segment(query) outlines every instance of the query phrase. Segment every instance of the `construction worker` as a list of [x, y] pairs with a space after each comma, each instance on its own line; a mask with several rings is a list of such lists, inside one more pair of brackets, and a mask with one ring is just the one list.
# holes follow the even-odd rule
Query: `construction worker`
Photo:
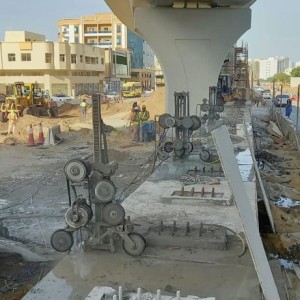
[[9, 113], [7, 117], [8, 119], [8, 134], [14, 134], [15, 132], [15, 126], [18, 119], [17, 113], [13, 110], [12, 109], [10, 113]]
[[149, 120], [150, 116], [150, 114], [148, 110], [146, 110], [146, 105], [142, 105], [142, 109], [139, 113], [138, 117], [139, 121], [140, 133], [140, 141], [146, 141], [148, 140], [147, 135], [147, 121]]
[[85, 99], [84, 98], [80, 104], [81, 114], [83, 120], [86, 120], [87, 104]]
[[139, 108], [140, 107], [136, 106], [132, 108], [130, 116], [130, 126], [132, 130], [132, 141], [138, 141], [139, 139]]

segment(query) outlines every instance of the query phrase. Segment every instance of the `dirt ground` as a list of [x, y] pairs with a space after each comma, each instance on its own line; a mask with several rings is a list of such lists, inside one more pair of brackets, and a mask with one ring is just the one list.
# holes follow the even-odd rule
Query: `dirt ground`
[[[63, 256], [54, 251], [49, 242], [52, 233], [59, 228], [64, 228], [64, 214], [68, 206], [67, 188], [63, 168], [66, 162], [71, 159], [81, 157], [93, 153], [93, 132], [89, 128], [91, 124], [92, 110], [90, 105], [88, 109], [87, 121], [83, 122], [80, 118], [79, 105], [67, 104], [60, 105], [58, 118], [37, 118], [29, 115], [19, 118], [16, 128], [16, 134], [9, 136], [5, 134], [7, 123], [0, 123], [0, 161], [0, 224], [9, 229], [9, 237], [23, 243], [33, 251], [43, 256], [45, 261], [37, 263], [30, 263], [25, 261], [18, 255], [0, 253], [0, 299], [19, 299], [49, 271]], [[109, 152], [109, 159], [117, 161], [119, 166], [116, 173], [112, 178], [118, 189], [117, 198], [121, 201], [134, 191], [147, 177], [151, 173], [152, 165], [151, 155], [154, 150], [154, 142], [144, 143], [132, 143], [130, 129], [126, 127], [110, 132], [107, 136]], [[261, 172], [267, 188], [269, 199], [275, 201], [282, 197], [286, 197], [296, 201], [300, 201], [300, 155], [293, 145], [279, 138], [272, 137], [272, 143], [260, 153], [265, 162], [265, 168]], [[300, 231], [300, 207], [282, 208], [274, 204], [271, 206], [277, 234], [271, 234], [268, 226], [264, 226], [263, 235], [264, 244], [268, 252], [290, 259], [300, 260], [299, 241], [292, 234]], [[46, 147], [27, 147], [28, 129], [31, 123], [34, 129], [34, 136], [38, 137], [38, 126], [41, 122], [45, 134], [48, 127], [59, 124], [62, 131], [63, 143], [56, 146]], [[139, 105], [145, 104], [150, 112], [151, 119], [165, 112], [164, 101], [165, 89], [159, 89], [149, 97], [137, 99]], [[128, 112], [124, 118], [128, 118], [132, 103], [135, 99], [127, 99], [122, 102], [102, 105], [102, 117], [112, 116], [121, 112]]]

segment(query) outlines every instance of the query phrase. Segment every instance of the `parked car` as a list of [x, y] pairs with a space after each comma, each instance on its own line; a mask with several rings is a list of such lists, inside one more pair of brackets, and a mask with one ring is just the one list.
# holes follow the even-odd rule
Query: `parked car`
[[50, 97], [55, 101], [71, 101], [72, 99], [72, 98], [65, 94], [61, 93], [57, 94], [54, 94]]
[[271, 93], [271, 91], [269, 90], [264, 90], [263, 92], [262, 90], [262, 95], [263, 99], [271, 99], [272, 98]]
[[118, 92], [114, 91], [109, 91], [111, 92], [108, 92], [106, 96], [110, 102], [111, 101], [115, 102], [119, 101], [120, 97], [120, 94]]
[[285, 107], [287, 105], [287, 101], [291, 99], [289, 94], [279, 94], [281, 95], [277, 95], [274, 100], [274, 105], [277, 107]]

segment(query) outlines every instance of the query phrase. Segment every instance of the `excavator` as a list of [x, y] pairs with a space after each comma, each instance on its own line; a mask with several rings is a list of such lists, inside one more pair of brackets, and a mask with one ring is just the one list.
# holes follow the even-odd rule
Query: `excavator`
[[8, 114], [10, 112], [13, 110], [20, 116], [27, 115], [25, 114], [32, 115], [38, 117], [43, 116], [58, 117], [58, 107], [56, 101], [49, 101], [45, 99], [37, 83], [33, 83], [25, 84], [22, 82], [15, 82], [12, 86], [12, 95], [5, 98], [5, 102], [1, 104], [0, 109], [1, 117], [1, 121], [5, 121]]

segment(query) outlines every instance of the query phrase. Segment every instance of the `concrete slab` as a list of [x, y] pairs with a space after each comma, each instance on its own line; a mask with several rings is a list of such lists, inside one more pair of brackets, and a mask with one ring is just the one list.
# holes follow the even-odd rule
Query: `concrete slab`
[[116, 289], [122, 285], [124, 291], [136, 291], [140, 287], [154, 294], [158, 288], [163, 293], [175, 296], [177, 290], [181, 290], [181, 296], [194, 295], [201, 297], [208, 297], [212, 295], [219, 300], [237, 299], [246, 300], [259, 299], [260, 294], [258, 280], [250, 258], [248, 254], [241, 258], [236, 257], [236, 253], [226, 252], [229, 256], [225, 259], [224, 255], [212, 250], [205, 252], [195, 252], [170, 249], [157, 251], [147, 247], [145, 254], [139, 258], [133, 258], [121, 253], [111, 253], [103, 251], [97, 251], [82, 253], [72, 253], [64, 258], [62, 262], [28, 293], [22, 300], [55, 300], [60, 299], [81, 300], [85, 298], [95, 286], [109, 286]]

